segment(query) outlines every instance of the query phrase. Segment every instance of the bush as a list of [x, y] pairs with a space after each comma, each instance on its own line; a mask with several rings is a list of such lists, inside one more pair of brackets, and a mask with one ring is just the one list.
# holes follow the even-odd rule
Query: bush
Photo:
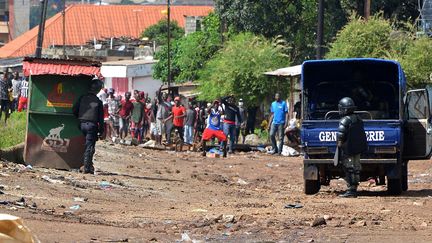
[[25, 138], [26, 126], [26, 112], [14, 112], [8, 120], [5, 127], [3, 122], [4, 117], [2, 116], [0, 131], [1, 136], [0, 137], [0, 149], [7, 148], [24, 142]]

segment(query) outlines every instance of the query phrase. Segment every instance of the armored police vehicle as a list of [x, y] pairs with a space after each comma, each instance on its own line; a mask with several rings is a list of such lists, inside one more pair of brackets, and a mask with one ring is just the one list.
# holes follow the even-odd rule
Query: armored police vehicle
[[306, 194], [314, 194], [319, 191], [321, 185], [328, 185], [330, 180], [344, 175], [341, 165], [335, 166], [333, 159], [335, 155], [338, 124], [340, 118], [338, 110], [338, 101], [344, 97], [352, 97], [357, 107], [357, 112], [363, 118], [369, 150], [361, 155], [361, 181], [375, 177], [378, 184], [387, 184], [388, 194], [397, 195], [408, 189], [407, 172], [408, 160], [425, 159], [431, 157], [432, 135], [432, 130], [430, 126], [430, 119], [432, 104], [432, 89], [428, 88], [407, 91], [404, 73], [399, 63], [394, 61], [379, 59], [363, 59], [350, 59], [305, 61], [302, 67], [302, 129], [301, 138], [304, 151], [304, 190]]

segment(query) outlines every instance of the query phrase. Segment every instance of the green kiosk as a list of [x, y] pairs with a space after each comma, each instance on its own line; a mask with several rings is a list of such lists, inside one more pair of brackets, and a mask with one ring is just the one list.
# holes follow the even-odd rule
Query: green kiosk
[[89, 86], [91, 80], [96, 76], [100, 77], [100, 62], [95, 62], [70, 60], [48, 59], [25, 58], [23, 62], [23, 67], [24, 75], [29, 78], [29, 99], [27, 119], [27, 129], [25, 142], [24, 161], [28, 164], [41, 167], [61, 169], [79, 169], [83, 164], [83, 155], [85, 147], [85, 139], [78, 127], [78, 121], [74, 116], [72, 112], [73, 105], [81, 95], [87, 93]]

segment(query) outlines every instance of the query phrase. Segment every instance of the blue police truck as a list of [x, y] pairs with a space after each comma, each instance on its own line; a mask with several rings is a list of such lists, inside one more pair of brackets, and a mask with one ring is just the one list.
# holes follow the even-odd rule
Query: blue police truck
[[338, 101], [344, 97], [352, 97], [357, 107], [356, 113], [363, 117], [368, 144], [368, 150], [360, 156], [362, 166], [361, 177], [362, 181], [372, 178], [376, 179], [378, 184], [387, 185], [387, 192], [392, 195], [398, 195], [408, 189], [407, 166], [409, 160], [426, 159], [431, 157], [432, 137], [430, 123], [432, 92], [431, 87], [407, 91], [404, 73], [398, 62], [389, 60], [365, 58], [356, 59], [318, 60], [304, 62], [302, 66], [302, 128], [301, 137], [304, 154], [304, 190], [306, 194], [316, 194], [320, 189], [321, 185], [328, 185], [332, 179], [344, 176], [341, 165], [335, 166], [333, 160], [336, 148], [337, 129], [340, 117], [338, 111]]

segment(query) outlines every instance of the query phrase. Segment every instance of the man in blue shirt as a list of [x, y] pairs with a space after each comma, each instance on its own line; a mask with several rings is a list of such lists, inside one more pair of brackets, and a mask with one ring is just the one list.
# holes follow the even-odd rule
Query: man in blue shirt
[[[270, 154], [281, 154], [283, 146], [284, 140], [284, 130], [286, 126], [286, 122], [288, 119], [288, 108], [286, 102], [281, 99], [279, 93], [275, 93], [275, 101], [271, 105], [271, 110], [270, 108], [271, 115], [270, 120], [271, 124], [270, 131], [270, 136], [272, 144], [273, 150]], [[279, 140], [279, 146], [277, 146], [276, 141], [276, 134], [278, 134]]]

